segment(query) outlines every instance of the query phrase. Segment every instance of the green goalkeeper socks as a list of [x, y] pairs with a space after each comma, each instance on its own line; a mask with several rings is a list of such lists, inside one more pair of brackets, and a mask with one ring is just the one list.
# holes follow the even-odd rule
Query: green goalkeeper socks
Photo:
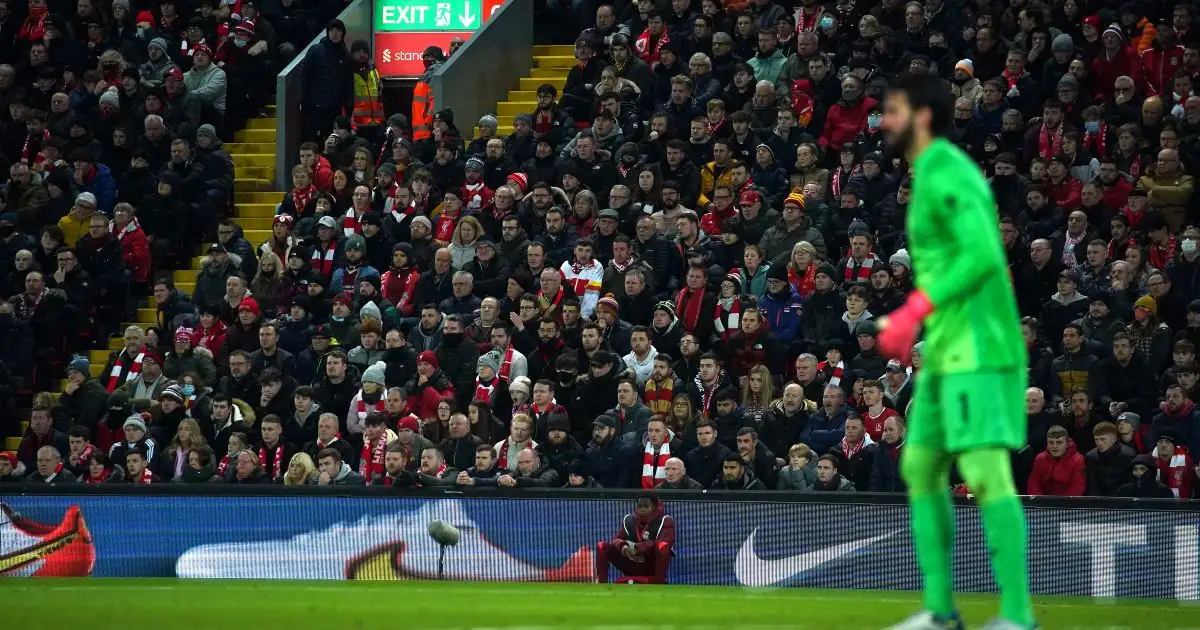
[[994, 577], [1000, 593], [1000, 615], [1006, 620], [1031, 628], [1034, 620], [1028, 582], [1027, 559], [1027, 528], [1022, 506], [1015, 492], [1011, 476], [1011, 468], [1008, 455], [1003, 449], [989, 449], [965, 453], [959, 460], [959, 468], [978, 502], [987, 545], [989, 550]]
[[924, 608], [936, 615], [948, 618], [955, 614], [953, 599], [953, 552], [955, 520], [948, 479], [950, 460], [946, 454], [917, 446], [907, 446], [901, 461], [902, 473], [909, 490], [913, 540], [918, 563], [924, 579]]

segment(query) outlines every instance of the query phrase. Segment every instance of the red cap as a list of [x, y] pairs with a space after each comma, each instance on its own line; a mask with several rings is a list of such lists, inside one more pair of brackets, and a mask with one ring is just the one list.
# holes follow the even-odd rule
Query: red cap
[[742, 192], [739, 199], [739, 205], [747, 205], [760, 202], [762, 201], [761, 195], [757, 191], [751, 190], [747, 190]]
[[148, 359], [153, 361], [161, 367], [163, 364], [163, 359], [161, 355], [156, 351], [146, 347], [143, 351], [143, 362]]
[[511, 182], [518, 186], [523, 195], [528, 189], [529, 181], [528, 175], [522, 172], [514, 172], [507, 176], [506, 181]]
[[237, 310], [239, 311], [247, 310], [251, 312], [256, 316], [261, 315], [261, 309], [254, 298], [247, 297], [240, 302]]
[[202, 43], [196, 45], [193, 49], [193, 55], [202, 53], [206, 55], [211, 58], [213, 55], [211, 48], [207, 45]]
[[232, 29], [235, 33], [239, 32], [249, 36], [255, 36], [256, 28], [254, 22], [249, 20], [243, 20]]
[[396, 430], [407, 429], [414, 432], [419, 432], [419, 422], [417, 418], [411, 414], [405, 416], [398, 421]]
[[331, 300], [335, 304], [341, 302], [341, 303], [350, 304], [350, 300], [349, 296], [344, 293], [339, 293]]
[[144, 10], [139, 12], [136, 16], [135, 23], [148, 23], [154, 26], [155, 20], [153, 15], [149, 10]]
[[275, 217], [272, 225], [285, 224], [290, 228], [292, 227], [294, 220], [292, 216], [287, 214], [280, 214]]
[[174, 78], [178, 80], [182, 80], [183, 74], [179, 67], [173, 66], [168, 70], [164, 76], [164, 78]]
[[1084, 18], [1082, 21], [1083, 24], [1089, 25], [1098, 30], [1100, 30], [1101, 23], [1098, 15], [1092, 15]]
[[417, 363], [428, 363], [436, 369], [439, 368], [439, 362], [436, 355], [433, 351], [427, 350], [420, 353], [417, 359]]

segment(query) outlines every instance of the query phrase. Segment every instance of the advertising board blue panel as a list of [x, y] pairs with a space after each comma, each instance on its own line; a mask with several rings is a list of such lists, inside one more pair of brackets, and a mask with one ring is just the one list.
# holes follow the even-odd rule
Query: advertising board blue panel
[[[0, 520], [0, 575], [178, 576], [187, 578], [408, 579], [437, 577], [439, 549], [425, 530], [432, 520], [443, 520], [461, 529], [461, 542], [445, 554], [444, 577], [465, 580], [590, 581], [595, 543], [613, 536], [631, 501], [568, 499], [160, 496], [22, 496], [5, 498]], [[677, 555], [670, 568], [670, 582], [688, 584], [917, 590], [921, 587], [904, 505], [682, 501], [665, 505], [677, 521]], [[1200, 516], [1187, 512], [1031, 507], [1029, 511], [1031, 588], [1037, 593], [1199, 600], [1197, 557], [1200, 549]], [[976, 508], [961, 506], [957, 508], [956, 589], [963, 591], [995, 591]]]

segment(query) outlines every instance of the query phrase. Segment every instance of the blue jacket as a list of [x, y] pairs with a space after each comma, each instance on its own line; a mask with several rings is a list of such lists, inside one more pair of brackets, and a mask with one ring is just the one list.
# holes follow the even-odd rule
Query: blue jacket
[[[334, 270], [332, 275], [330, 286], [330, 293], [333, 295], [344, 291], [343, 280], [345, 272], [345, 267]], [[359, 282], [373, 276], [377, 278], [381, 277], [379, 272], [374, 267], [364, 264], [359, 270], [355, 281]], [[357, 285], [350, 288], [351, 293], [357, 295], [358, 289]]]
[[108, 166], [94, 162], [95, 174], [90, 182], [86, 182], [78, 188], [78, 192], [88, 192], [94, 194], [97, 200], [97, 210], [111, 217], [117, 200], [117, 184]]
[[839, 443], [844, 437], [844, 425], [850, 409], [844, 406], [831, 417], [822, 409], [812, 415], [799, 436], [799, 441], [808, 445], [817, 456], [828, 453], [830, 449]]
[[594, 441], [589, 443], [584, 455], [587, 465], [588, 472], [595, 481], [605, 488], [626, 488], [628, 476], [625, 471], [629, 466], [629, 455], [627, 450], [621, 447], [620, 440], [615, 437], [606, 446], [599, 446]]
[[783, 300], [777, 298], [769, 292], [764, 293], [759, 299], [758, 303], [769, 326], [779, 340], [784, 343], [790, 343], [796, 339], [799, 333], [803, 308], [803, 298], [793, 289], [789, 299]]
[[899, 460], [900, 455], [892, 456], [897, 447], [903, 454], [902, 443], [898, 447], [880, 441], [873, 460], [873, 465], [867, 490], [874, 492], [890, 492], [901, 493], [906, 492], [906, 485], [900, 473]]

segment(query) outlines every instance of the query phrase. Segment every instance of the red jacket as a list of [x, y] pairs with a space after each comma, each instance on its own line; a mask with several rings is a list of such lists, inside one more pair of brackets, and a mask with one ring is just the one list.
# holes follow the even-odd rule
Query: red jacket
[[381, 292], [384, 298], [394, 303], [399, 313], [403, 316], [412, 316], [414, 312], [414, 306], [415, 290], [420, 274], [413, 266], [402, 269], [393, 268], [384, 273], [381, 279]]
[[1056, 184], [1051, 181], [1048, 182], [1051, 196], [1059, 207], [1068, 213], [1080, 207], [1082, 203], [1082, 183], [1068, 174], [1060, 183]]
[[1083, 496], [1086, 491], [1085, 459], [1077, 450], [1073, 442], [1069, 442], [1067, 450], [1062, 457], [1056, 459], [1050, 455], [1048, 451], [1044, 451], [1036, 456], [1027, 484], [1028, 495], [1075, 496]]
[[1132, 184], [1123, 177], [1119, 177], [1116, 183], [1111, 186], [1101, 186], [1102, 190], [1102, 199], [1105, 206], [1111, 209], [1119, 209], [1123, 208], [1127, 205], [1129, 195], [1132, 190]]
[[876, 103], [875, 99], [864, 97], [856, 105], [850, 106], [836, 104], [829, 108], [824, 127], [818, 142], [822, 148], [839, 150], [844, 143], [853, 142], [857, 134], [866, 128], [868, 110]]
[[[408, 401], [408, 411], [417, 415], [420, 419], [437, 418], [437, 405], [444, 398], [454, 398], [455, 390], [447, 374], [439, 369], [429, 378], [425, 384], [416, 386], [418, 393], [410, 394]], [[415, 383], [419, 380], [415, 376], [413, 382]]]
[[1140, 61], [1144, 80], [1142, 85], [1144, 94], [1148, 96], [1164, 94], [1169, 94], [1173, 91], [1174, 73], [1183, 66], [1184, 47], [1179, 45], [1163, 50], [1158, 49], [1156, 44], [1142, 52]]
[[333, 168], [326, 157], [318, 155], [316, 165], [313, 175], [313, 183], [318, 190], [324, 193], [328, 193], [332, 191], [333, 181]]
[[1130, 76], [1134, 81], [1135, 86], [1143, 86], [1141, 60], [1136, 52], [1132, 48], [1122, 47], [1112, 59], [1106, 59], [1106, 53], [1102, 48], [1092, 64], [1093, 81], [1096, 91], [1094, 96], [1096, 101], [1105, 102], [1110, 99], [1116, 79], [1121, 76]]
[[633, 542], [638, 555], [652, 559], [655, 546], [662, 543], [672, 548], [675, 541], [675, 524], [672, 516], [664, 514], [664, 507], [660, 502], [646, 519], [640, 518], [635, 514], [628, 514], [623, 518], [621, 526], [610, 543], [614, 547], [621, 547], [625, 541]]
[[148, 282], [151, 268], [151, 260], [148, 239], [144, 231], [135, 223], [130, 223], [135, 227], [125, 230], [117, 235], [120, 245], [125, 266], [131, 271], [131, 278], [133, 282], [140, 283]]
[[1155, 465], [1158, 471], [1158, 481], [1167, 486], [1178, 499], [1191, 499], [1195, 473], [1193, 469], [1194, 463], [1186, 448], [1182, 446], [1176, 446], [1173, 454], [1168, 458], [1163, 458], [1158, 455], [1157, 451], [1153, 452]]

